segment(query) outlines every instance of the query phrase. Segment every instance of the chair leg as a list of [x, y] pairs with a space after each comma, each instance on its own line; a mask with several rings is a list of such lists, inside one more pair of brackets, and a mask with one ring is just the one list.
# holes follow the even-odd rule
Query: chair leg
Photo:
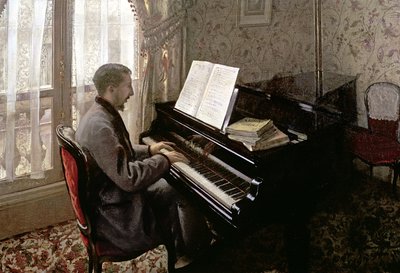
[[166, 246], [167, 252], [168, 271], [169, 273], [173, 273], [176, 271], [175, 268], [176, 256], [175, 247], [173, 243], [168, 243], [164, 246]]
[[89, 256], [88, 267], [88, 272], [91, 273], [93, 272], [93, 260], [91, 256]]
[[[102, 263], [98, 256], [94, 253], [92, 256], [92, 262], [94, 269], [94, 273], [101, 273], [102, 271]], [[88, 271], [91, 273], [92, 273], [92, 271]]]
[[97, 273], [101, 273], [102, 271], [102, 263], [98, 261], [96, 261], [94, 265], [94, 272]]
[[392, 192], [395, 197], [397, 197], [397, 182], [399, 175], [400, 168], [400, 164], [398, 163], [393, 166], [394, 175], [393, 173], [392, 190]]

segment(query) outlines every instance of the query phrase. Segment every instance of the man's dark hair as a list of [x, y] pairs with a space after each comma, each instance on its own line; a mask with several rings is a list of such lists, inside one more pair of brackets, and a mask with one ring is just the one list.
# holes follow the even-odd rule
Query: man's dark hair
[[124, 80], [124, 74], [131, 74], [131, 70], [127, 67], [121, 64], [115, 63], [110, 63], [102, 65], [98, 68], [93, 77], [93, 81], [99, 95], [103, 95], [108, 86], [112, 85], [116, 87]]

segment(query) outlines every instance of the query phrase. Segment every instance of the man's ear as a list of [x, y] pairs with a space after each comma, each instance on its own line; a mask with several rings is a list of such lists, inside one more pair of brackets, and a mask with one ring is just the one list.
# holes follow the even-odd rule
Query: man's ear
[[106, 89], [107, 92], [113, 93], [115, 88], [114, 87], [113, 85], [109, 85]]

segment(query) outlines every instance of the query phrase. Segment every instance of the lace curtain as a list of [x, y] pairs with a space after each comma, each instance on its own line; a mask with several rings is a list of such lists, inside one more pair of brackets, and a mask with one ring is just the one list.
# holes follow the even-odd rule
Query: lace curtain
[[[91, 0], [74, 1], [70, 10], [73, 10], [72, 34], [73, 40], [73, 53], [72, 85], [76, 87], [76, 92], [73, 97], [73, 107], [74, 127], [76, 127], [80, 119], [87, 110], [89, 106], [93, 103], [94, 97], [97, 93], [92, 86], [92, 78], [97, 68], [104, 63], [113, 62], [122, 63], [132, 70], [132, 76], [135, 92], [138, 93], [140, 76], [138, 52], [139, 48], [139, 33], [137, 27], [138, 23], [133, 12], [131, 10], [130, 3], [126, 0], [109, 0], [105, 1]], [[122, 114], [129, 131], [134, 132], [136, 121], [138, 115], [136, 109], [138, 109], [137, 103], [134, 99], [130, 99], [125, 111]]]
[[[53, 1], [43, 0], [16, 0], [8, 1], [0, 0], [0, 48], [4, 53], [0, 59], [0, 180], [11, 181], [28, 175], [33, 179], [44, 179], [44, 170], [52, 169], [51, 143], [52, 139], [51, 135], [52, 99], [50, 93], [40, 94], [40, 86], [43, 91], [52, 87], [52, 51]], [[102, 64], [108, 62], [117, 62], [125, 64], [133, 71], [134, 84], [139, 88], [139, 51], [138, 23], [127, 0], [81, 0], [77, 1], [69, 0], [68, 5], [71, 36], [73, 64], [71, 82], [74, 91], [72, 96], [73, 124], [77, 125], [80, 118], [91, 104], [96, 93], [92, 85], [92, 77], [96, 69]], [[123, 115], [130, 130], [134, 130], [138, 114], [134, 110], [140, 108], [132, 100]], [[45, 126], [47, 134], [42, 134]]]
[[[0, 86], [6, 101], [1, 105], [1, 125], [4, 132], [2, 145], [5, 149], [2, 154], [0, 171], [1, 177], [11, 181], [27, 172], [34, 179], [44, 178], [42, 162], [43, 148], [40, 136], [40, 119], [43, 114], [40, 109], [40, 93], [41, 77], [42, 47], [46, 23], [46, 10], [52, 8], [47, 6], [47, 0], [14, 0], [8, 2], [6, 9], [4, 11], [5, 1], [0, 2], [2, 34], [7, 33], [8, 37], [7, 42], [3, 43], [4, 61], [1, 68], [2, 79]], [[29, 14], [23, 11], [30, 10]]]
[[133, 6], [133, 10], [138, 16], [142, 28], [143, 38], [141, 46], [144, 78], [137, 98], [140, 102], [140, 109], [139, 118], [136, 124], [138, 133], [147, 129], [151, 122], [155, 118], [154, 103], [168, 101], [177, 99], [183, 83], [182, 75], [186, 73], [185, 64], [185, 46], [186, 34], [185, 30], [186, 10], [192, 3], [187, 0], [170, 0], [166, 1], [150, 0], [128, 0]]
[[[131, 134], [132, 141], [137, 142], [139, 133], [147, 129], [154, 117], [154, 103], [177, 99], [182, 85], [182, 76], [185, 71], [184, 63], [185, 57], [185, 31], [186, 9], [190, 1], [178, 0], [161, 1], [153, 0], [111, 0], [105, 1], [89, 0], [68, 1], [72, 43], [72, 71], [71, 84], [75, 91], [72, 97], [73, 123], [76, 128], [80, 118], [92, 103], [96, 93], [92, 86], [92, 77], [96, 69], [102, 64], [108, 62], [118, 62], [127, 65], [133, 72], [135, 95], [123, 113], [123, 117]], [[40, 135], [40, 122], [48, 115], [41, 110], [39, 86], [42, 80], [39, 74], [42, 64], [46, 63], [43, 44], [42, 40], [47, 38], [46, 29], [51, 27], [52, 1], [42, 0], [18, 0], [8, 1], [0, 0], [0, 19], [3, 27], [2, 38], [7, 39], [2, 50], [6, 56], [0, 66], [1, 79], [0, 86], [3, 91], [0, 120], [1, 133], [6, 135], [0, 139], [5, 139], [0, 144], [4, 149], [0, 155], [0, 177], [8, 181], [14, 180], [16, 176], [30, 174], [31, 178], [43, 178], [45, 170], [51, 166], [43, 166], [43, 157], [46, 153]], [[31, 109], [20, 114], [19, 110], [22, 106]], [[51, 77], [45, 79], [45, 83], [51, 82]], [[142, 31], [138, 31], [139, 22]], [[141, 47], [141, 56], [137, 49]], [[19, 171], [21, 165], [24, 169]]]

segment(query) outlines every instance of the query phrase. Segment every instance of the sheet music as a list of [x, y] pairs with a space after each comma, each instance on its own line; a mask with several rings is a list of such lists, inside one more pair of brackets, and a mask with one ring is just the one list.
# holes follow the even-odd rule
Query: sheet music
[[214, 65], [213, 63], [202, 61], [193, 61], [185, 82], [175, 106], [175, 108], [192, 116], [196, 116], [197, 111], [205, 90], [211, 73]]
[[217, 128], [221, 129], [232, 97], [236, 80], [238, 74], [239, 68], [233, 67], [217, 64], [215, 64], [211, 73], [206, 90], [196, 115], [197, 118]]

